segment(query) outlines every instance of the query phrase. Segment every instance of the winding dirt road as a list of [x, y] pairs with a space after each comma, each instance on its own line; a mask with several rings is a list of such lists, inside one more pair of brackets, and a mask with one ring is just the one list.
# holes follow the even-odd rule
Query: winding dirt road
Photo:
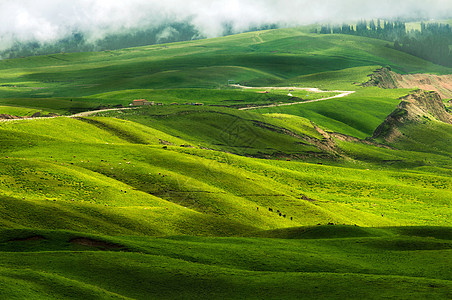
[[106, 109], [90, 111], [88, 111], [76, 114], [67, 117], [75, 118], [80, 117], [86, 117], [95, 114], [103, 112], [112, 111], [124, 110], [128, 110], [137, 108], [136, 106], [134, 107], [118, 108]]
[[[263, 106], [255, 106], [238, 109], [240, 110], [251, 110], [263, 108], [269, 108], [274, 107], [295, 105], [323, 101], [333, 99], [345, 97], [356, 92], [354, 91], [341, 91], [337, 90], [329, 91], [325, 91], [315, 88], [309, 88], [287, 87], [250, 87], [238, 85], [231, 85], [231, 86], [243, 89], [254, 89], [277, 90], [289, 90], [287, 91], [299, 90], [308, 91], [314, 93], [320, 93], [335, 92], [340, 94], [334, 96], [311, 100], [296, 102], [276, 104], [267, 105]], [[127, 107], [125, 108], [116, 108], [88, 111], [68, 116], [42, 117], [29, 118], [9, 119], [0, 119], [0, 122], [20, 121], [33, 120], [44, 119], [48, 119], [62, 117], [76, 118], [81, 117], [85, 117], [102, 112], [124, 110], [134, 109], [138, 107]]]
[[329, 91], [325, 91], [315, 88], [308, 88], [286, 87], [250, 87], [238, 85], [230, 85], [238, 88], [247, 89], [255, 89], [278, 90], [288, 90], [289, 92], [295, 90], [300, 90], [307, 91], [315, 93], [323, 93], [332, 92], [339, 93], [338, 95], [312, 100], [303, 101], [287, 103], [275, 104], [268, 105], [262, 106], [255, 106], [238, 109], [240, 110], [251, 110], [263, 108], [267, 108], [283, 106], [287, 106], [294, 105], [303, 104], [322, 101], [339, 98], [346, 97], [356, 92], [354, 91], [341, 91], [337, 90]]
[[0, 119], [0, 122], [21, 121], [31, 120], [48, 119], [58, 118], [63, 117], [72, 118], [87, 117], [91, 115], [103, 112], [112, 111], [125, 110], [134, 109], [138, 107], [128, 107], [124, 108], [117, 108], [107, 109], [88, 111], [68, 116], [63, 116], [43, 117], [26, 118], [8, 119]]

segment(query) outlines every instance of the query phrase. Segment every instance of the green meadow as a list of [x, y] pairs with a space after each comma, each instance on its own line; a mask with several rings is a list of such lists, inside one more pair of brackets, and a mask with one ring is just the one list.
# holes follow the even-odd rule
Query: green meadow
[[400, 102], [399, 98], [408, 94], [411, 91], [407, 89], [385, 90], [377, 88], [359, 88], [355, 93], [346, 97], [327, 100], [327, 101], [308, 103], [302, 105], [284, 106], [258, 109], [256, 112], [267, 114], [270, 113], [277, 113], [293, 115], [308, 119], [321, 126], [327, 129], [364, 139], [372, 135], [373, 132], [395, 108]]
[[[452, 208], [452, 125], [432, 120], [400, 126], [401, 138], [393, 142], [371, 139], [373, 133], [411, 89], [387, 90], [360, 86], [377, 67], [390, 65], [396, 72], [448, 74], [452, 71], [387, 47], [386, 42], [354, 36], [308, 34], [303, 27], [248, 33], [220, 38], [95, 53], [58, 54], [0, 61], [0, 114], [30, 116], [36, 112], [60, 114], [55, 118], [28, 119], [0, 122], [0, 299], [175, 299], [267, 299], [447, 299], [452, 297]], [[73, 113], [124, 106], [141, 97], [163, 105], [98, 112], [87, 116], [70, 117]], [[336, 96], [339, 90], [356, 92], [343, 98], [289, 105], [281, 105]], [[324, 93], [290, 89], [294, 87], [323, 89]], [[228, 80], [253, 89], [228, 86]]]
[[[119, 238], [106, 238], [67, 231], [11, 230], [3, 231], [0, 244], [2, 263], [0, 270], [3, 296], [15, 295], [19, 298], [34, 298], [38, 295], [49, 299], [74, 298], [96, 299], [101, 298], [125, 299], [154, 298], [170, 299], [177, 298], [278, 298], [352, 299], [392, 297], [444, 299], [450, 297], [450, 268], [446, 265], [452, 245], [445, 228], [430, 229], [426, 228], [389, 228], [358, 230], [353, 227], [336, 227], [334, 231], [324, 227], [295, 229], [290, 238], [212, 238], [183, 236], [167, 238], [157, 238], [126, 236]], [[92, 239], [103, 240], [96, 246], [86, 246], [81, 242]], [[29, 236], [40, 237], [31, 242], [25, 240]], [[415, 236], [424, 233], [433, 237]], [[308, 234], [315, 230], [317, 234]]]

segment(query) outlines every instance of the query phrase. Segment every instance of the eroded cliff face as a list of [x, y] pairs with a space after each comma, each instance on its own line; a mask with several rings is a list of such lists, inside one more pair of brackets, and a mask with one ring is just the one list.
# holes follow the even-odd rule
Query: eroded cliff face
[[7, 114], [0, 114], [0, 120], [4, 119], [2, 120], [16, 119], [20, 119], [21, 117], [11, 115]]
[[441, 75], [441, 76], [429, 74], [412, 74], [402, 75], [394, 72], [386, 68], [382, 68], [375, 71], [373, 74], [369, 75], [370, 79], [369, 81], [363, 84], [363, 86], [377, 86], [381, 88], [391, 89], [400, 88], [418, 88], [424, 90], [437, 92], [443, 100], [452, 98], [452, 75]]
[[400, 127], [409, 122], [420, 123], [426, 120], [434, 120], [450, 124], [452, 124], [452, 115], [447, 112], [444, 106], [441, 96], [437, 92], [419, 90], [411, 94], [401, 98], [401, 102], [398, 106], [375, 131], [372, 138], [375, 139], [380, 138], [385, 140], [388, 142], [392, 142], [402, 135], [401, 131], [399, 129]]

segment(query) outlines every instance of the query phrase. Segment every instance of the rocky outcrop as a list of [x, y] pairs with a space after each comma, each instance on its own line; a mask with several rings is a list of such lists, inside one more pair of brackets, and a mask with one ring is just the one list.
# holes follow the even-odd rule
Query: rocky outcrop
[[6, 114], [0, 114], [0, 120], [11, 120], [26, 119], [45, 118], [50, 118], [57, 117], [60, 115], [53, 113], [43, 115], [39, 112], [36, 113], [29, 117], [27, 116], [17, 116]]
[[7, 114], [0, 114], [0, 119], [8, 120], [13, 119], [21, 119], [21, 117], [11, 115]]
[[400, 98], [401, 102], [398, 106], [375, 131], [372, 138], [374, 139], [381, 138], [389, 142], [393, 142], [396, 138], [401, 136], [402, 134], [399, 129], [402, 125], [408, 122], [417, 122], [421, 123], [424, 120], [434, 120], [450, 124], [452, 124], [452, 115], [447, 112], [440, 95], [436, 92], [429, 92], [421, 90], [417, 90], [417, 91], [404, 97]]
[[399, 88], [398, 82], [400, 78], [401, 75], [391, 71], [389, 68], [380, 68], [382, 69], [377, 69], [373, 74], [369, 75], [370, 78], [368, 82], [362, 84], [362, 86], [367, 87], [374, 86], [386, 89], [394, 89]]

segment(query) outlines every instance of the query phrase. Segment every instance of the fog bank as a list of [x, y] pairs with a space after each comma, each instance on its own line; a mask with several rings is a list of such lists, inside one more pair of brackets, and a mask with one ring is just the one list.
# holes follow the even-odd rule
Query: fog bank
[[[242, 32], [253, 27], [259, 27], [266, 24], [277, 24], [282, 27], [330, 22], [336, 23], [361, 19], [406, 17], [445, 18], [452, 15], [452, 1], [446, 0], [402, 0], [396, 2], [392, 0], [369, 1], [347, 0], [340, 1], [324, 0], [240, 0], [164, 0], [70, 0], [0, 0], [0, 50], [6, 49], [18, 42], [32, 42], [47, 43], [65, 38], [75, 33], [82, 33], [87, 40], [93, 42], [111, 34], [120, 34], [132, 30], [157, 27], [176, 22], [190, 22], [204, 37], [213, 37], [223, 35], [225, 23], [231, 28], [232, 32]], [[175, 34], [174, 29], [166, 28], [160, 33], [163, 38]]]

